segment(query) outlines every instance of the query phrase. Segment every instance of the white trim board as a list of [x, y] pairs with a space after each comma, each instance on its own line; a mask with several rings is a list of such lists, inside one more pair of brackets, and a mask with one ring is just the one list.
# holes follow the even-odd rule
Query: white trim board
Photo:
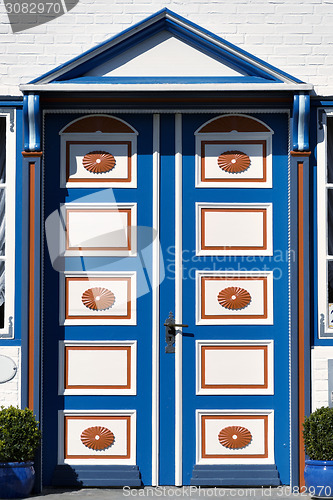
[[152, 271], [153, 275], [152, 282], [152, 486], [159, 486], [159, 382], [159, 358], [160, 354], [159, 345], [159, 328], [160, 330], [159, 303], [160, 263], [160, 166], [160, 117], [158, 113], [153, 116], [153, 219], [153, 228], [156, 233], [153, 243], [153, 254]]
[[25, 84], [18, 86], [22, 92], [52, 92], [56, 91], [65, 92], [76, 92], [81, 91], [88, 92], [131, 91], [188, 91], [237, 91], [241, 92], [260, 91], [308, 91], [313, 90], [313, 84], [307, 84], [273, 83], [205, 83], [197, 84], [193, 83], [183, 84], [168, 83], [154, 84], [139, 84], [124, 84], [120, 83], [116, 84], [96, 83], [92, 84], [54, 83], [48, 84]]
[[[12, 229], [16, 227], [15, 221], [16, 205], [16, 109], [6, 112], [1, 108], [0, 117], [6, 118], [6, 181], [1, 187], [5, 192], [5, 255], [0, 258], [5, 264], [5, 300], [4, 323], [4, 328], [0, 330], [0, 338], [14, 338], [15, 320], [14, 316], [15, 298], [15, 230]], [[9, 318], [12, 318], [12, 326], [10, 330]], [[14, 117], [10, 116], [13, 112]], [[14, 125], [12, 124], [13, 119]]]
[[328, 290], [327, 286], [328, 274], [328, 261], [333, 260], [332, 256], [328, 256], [328, 231], [327, 208], [327, 189], [330, 185], [327, 182], [327, 118], [333, 121], [333, 115], [332, 110], [321, 108], [318, 111], [318, 118], [321, 114], [322, 125], [317, 119], [317, 161], [318, 165], [317, 172], [317, 235], [318, 239], [317, 246], [318, 293], [318, 338], [329, 338], [333, 337], [333, 328], [328, 327], [328, 318], [329, 314], [328, 307]]

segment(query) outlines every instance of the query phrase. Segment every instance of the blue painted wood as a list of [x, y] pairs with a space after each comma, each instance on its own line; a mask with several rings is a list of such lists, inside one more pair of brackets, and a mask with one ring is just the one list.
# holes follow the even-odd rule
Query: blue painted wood
[[174, 190], [175, 182], [175, 147], [174, 143], [175, 129], [174, 114], [160, 115], [161, 161], [161, 192], [160, 240], [162, 245], [165, 270], [165, 278], [160, 286], [160, 422], [159, 445], [160, 451], [159, 476], [161, 485], [174, 485], [175, 477], [174, 471], [175, 443], [174, 431], [175, 421], [175, 355], [165, 353], [165, 328], [163, 324], [171, 311], [175, 312], [175, 300], [174, 296], [175, 276], [175, 233], [174, 229], [175, 213], [175, 194]]
[[[121, 118], [129, 123], [139, 132], [138, 149], [138, 189], [63, 189], [59, 187], [60, 144], [59, 131], [72, 120], [84, 116], [81, 114], [47, 115], [46, 119], [45, 154], [44, 160], [45, 170], [45, 186], [44, 190], [45, 208], [45, 218], [59, 209], [59, 203], [75, 201], [86, 202], [136, 202], [138, 206], [138, 249], [145, 249], [144, 261], [139, 250], [138, 256], [125, 259], [92, 257], [84, 259], [84, 267], [79, 257], [70, 258], [68, 264], [70, 270], [111, 270], [115, 271], [137, 270], [137, 325], [125, 326], [92, 325], [59, 327], [59, 267], [51, 265], [46, 245], [44, 245], [44, 302], [43, 343], [44, 347], [43, 370], [43, 430], [48, 439], [44, 439], [43, 452], [43, 479], [45, 485], [51, 484], [54, 469], [57, 464], [58, 434], [58, 411], [63, 409], [94, 410], [113, 410], [132, 409], [137, 410], [137, 462], [145, 484], [151, 484], [151, 418], [152, 412], [151, 401], [152, 385], [151, 362], [152, 357], [151, 320], [152, 313], [151, 296], [151, 247], [147, 246], [145, 229], [152, 227], [152, 119], [151, 115], [120, 115]], [[137, 359], [138, 368], [137, 395], [109, 396], [58, 396], [58, 348], [59, 340], [133, 340], [138, 340]]]
[[119, 466], [115, 465], [105, 466], [78, 466], [58, 465], [55, 469], [52, 481], [52, 486], [69, 486], [92, 487], [120, 487], [125, 485], [134, 487], [138, 487], [142, 486], [141, 475], [138, 467], [129, 465]]
[[193, 470], [191, 481], [191, 485], [200, 486], [279, 486], [281, 483], [276, 465], [207, 465], [196, 465]]
[[[275, 409], [275, 462], [283, 484], [289, 484], [290, 478], [289, 389], [289, 292], [288, 215], [288, 117], [286, 113], [268, 114], [253, 114], [274, 130], [273, 141], [273, 189], [236, 189], [194, 188], [194, 131], [214, 115], [183, 115], [183, 187], [183, 219], [184, 223], [183, 248], [191, 258], [184, 264], [183, 281], [183, 321], [189, 324], [188, 331], [194, 334], [194, 338], [183, 336], [183, 359], [184, 363], [183, 396], [183, 446], [183, 483], [189, 484], [192, 474], [195, 453], [195, 409]], [[274, 339], [275, 381], [275, 395], [212, 396], [195, 396], [195, 340]], [[201, 326], [195, 324], [195, 313], [193, 305], [195, 301], [195, 270], [207, 270], [249, 270], [271, 270], [274, 274], [274, 325], [255, 325]], [[273, 256], [229, 257], [216, 257], [212, 256], [200, 257], [195, 256], [195, 215], [194, 204], [197, 201], [241, 203], [273, 202], [273, 238], [274, 252]]]

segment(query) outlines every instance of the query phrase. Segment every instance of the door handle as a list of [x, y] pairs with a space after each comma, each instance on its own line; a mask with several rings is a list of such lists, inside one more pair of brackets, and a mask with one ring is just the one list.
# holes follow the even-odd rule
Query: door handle
[[175, 351], [174, 342], [175, 344], [176, 327], [188, 327], [188, 325], [186, 324], [176, 324], [175, 321], [172, 311], [171, 310], [168, 317], [165, 321], [164, 325], [166, 330], [165, 331], [165, 337], [166, 343], [165, 352], [168, 353], [174, 353]]

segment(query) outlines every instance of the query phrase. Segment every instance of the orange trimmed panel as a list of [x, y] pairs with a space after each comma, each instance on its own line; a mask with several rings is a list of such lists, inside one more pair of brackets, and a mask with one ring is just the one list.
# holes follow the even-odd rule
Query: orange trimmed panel
[[[74, 141], [66, 140], [66, 182], [72, 183], [81, 182], [89, 183], [95, 181], [99, 183], [108, 182], [131, 182], [132, 178], [132, 145], [131, 141]], [[101, 177], [101, 175], [96, 176], [96, 174], [92, 173], [91, 177], [85, 178], [76, 177], [74, 178], [70, 177], [70, 145], [90, 145], [94, 146], [99, 145], [102, 147], [104, 145], [127, 145], [127, 150], [128, 172], [126, 178], [109, 177], [105, 178]], [[112, 169], [116, 172], [116, 162]]]
[[[267, 250], [267, 210], [259, 208], [251, 208], [247, 209], [243, 208], [200, 208], [201, 222], [201, 246], [200, 250]], [[260, 246], [227, 246], [229, 245], [221, 246], [207, 246], [205, 243], [205, 235], [206, 225], [205, 214], [210, 212], [213, 213], [221, 212], [228, 213], [261, 213], [263, 217], [263, 244]]]
[[[120, 415], [118, 416], [65, 416], [64, 439], [64, 458], [67, 459], [109, 459], [130, 459], [130, 446], [131, 434], [130, 423], [131, 417], [126, 415]], [[103, 455], [96, 454], [88, 455], [69, 455], [68, 452], [68, 422], [71, 420], [96, 420], [97, 425], [100, 420], [104, 420], [110, 421], [109, 431], [112, 432], [112, 422], [118, 420], [122, 420], [126, 421], [126, 454], [122, 455], [103, 454]], [[114, 437], [117, 439], [117, 436]]]
[[[227, 345], [219, 346], [201, 345], [201, 388], [204, 389], [266, 389], [268, 388], [268, 346], [235, 346]], [[261, 384], [207, 384], [205, 379], [206, 373], [206, 352], [211, 350], [240, 350], [247, 351], [258, 350], [262, 350], [264, 355], [264, 382]]]
[[[265, 140], [233, 140], [227, 141], [213, 140], [211, 141], [201, 141], [201, 182], [232, 182], [236, 183], [239, 182], [263, 182], [263, 183], [267, 181], [267, 149]], [[221, 145], [221, 149], [226, 148], [230, 148], [230, 145], [232, 145], [240, 149], [241, 149], [242, 145], [261, 145], [262, 147], [263, 173], [262, 177], [245, 178], [241, 176], [229, 175], [231, 176], [220, 178], [222, 177], [208, 178], [206, 176], [206, 145]], [[243, 171], [238, 171], [238, 174], [251, 168], [250, 164], [248, 164], [247, 168], [242, 170]], [[226, 154], [227, 151], [221, 151], [222, 154]], [[220, 157], [218, 157], [217, 160], [218, 162]]]
[[[268, 316], [268, 308], [267, 285], [267, 277], [217, 277], [201, 276], [201, 319], [230, 319], [234, 318], [251, 319], [266, 319]], [[242, 280], [242, 281], [247, 280], [262, 281], [263, 285], [264, 293], [264, 311], [262, 315], [245, 315], [233, 314], [223, 315], [223, 310], [220, 315], [207, 315], [205, 311], [205, 285], [206, 281], [210, 281], [212, 280], [219, 280], [223, 282], [223, 280], [233, 281]]]
[[[125, 250], [131, 251], [131, 236], [132, 222], [131, 209], [94, 209], [96, 208], [88, 209], [77, 209], [68, 208], [66, 211], [66, 250], [75, 250], [90, 251], [88, 250], [97, 251], [101, 250], [110, 251], [121, 251]], [[69, 214], [74, 213], [96, 213], [97, 218], [99, 213], [123, 213], [127, 215], [127, 247], [71, 247], [69, 244]]]
[[[201, 453], [201, 459], [228, 459], [232, 458], [253, 459], [263, 459], [268, 457], [268, 416], [266, 415], [201, 415], [201, 438], [202, 442]], [[208, 454], [206, 450], [207, 450], [206, 438], [206, 422], [210, 420], [221, 420], [221, 426], [223, 429], [223, 421], [228, 420], [244, 420], [263, 420], [264, 424], [264, 452], [259, 454], [243, 454], [237, 453], [227, 454], [223, 453], [223, 448], [221, 445], [221, 454]], [[218, 434], [215, 438], [219, 439]]]
[[96, 319], [96, 315], [69, 315], [69, 306], [68, 302], [69, 298], [69, 281], [83, 281], [87, 282], [87, 286], [88, 288], [91, 281], [108, 281], [106, 282], [122, 281], [127, 283], [127, 312], [126, 316], [122, 315], [106, 315], [100, 316], [97, 318], [110, 319], [131, 319], [131, 278], [123, 277], [116, 278], [116, 277], [109, 278], [103, 277], [96, 277], [90, 276], [89, 279], [80, 277], [66, 277], [65, 280], [65, 319]]
[[[131, 374], [132, 370], [131, 361], [131, 346], [65, 346], [64, 381], [65, 389], [131, 389]], [[69, 355], [70, 351], [76, 351], [83, 350], [89, 351], [96, 350], [125, 351], [127, 356], [127, 379], [126, 384], [122, 385], [69, 385]]]

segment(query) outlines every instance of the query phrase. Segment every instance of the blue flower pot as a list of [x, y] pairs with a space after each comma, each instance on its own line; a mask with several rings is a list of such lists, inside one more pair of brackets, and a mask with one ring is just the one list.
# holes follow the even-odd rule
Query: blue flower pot
[[311, 496], [327, 498], [333, 498], [333, 461], [305, 460], [305, 466], [304, 475], [305, 483], [308, 492]]
[[31, 492], [35, 481], [35, 473], [33, 465], [33, 462], [11, 462], [7, 463], [0, 463], [0, 498], [20, 498], [28, 496]]

